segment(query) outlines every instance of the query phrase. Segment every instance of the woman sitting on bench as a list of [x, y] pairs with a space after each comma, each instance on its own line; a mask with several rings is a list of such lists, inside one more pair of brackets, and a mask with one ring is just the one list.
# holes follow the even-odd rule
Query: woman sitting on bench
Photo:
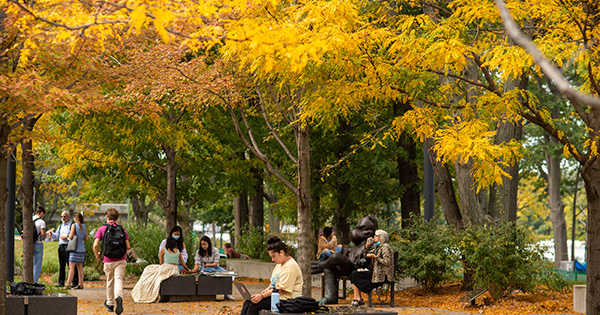
[[205, 235], [200, 240], [200, 246], [195, 255], [195, 265], [191, 272], [196, 272], [200, 271], [208, 273], [213, 272], [226, 272], [228, 271], [219, 265], [219, 261], [220, 255], [218, 248], [212, 246], [211, 239]]
[[392, 281], [394, 278], [393, 257], [393, 252], [389, 244], [387, 244], [388, 238], [387, 232], [380, 230], [376, 230], [374, 238], [369, 238], [366, 243], [364, 252], [366, 257], [371, 259], [371, 267], [368, 269], [359, 269], [352, 272], [350, 278], [353, 285], [354, 296], [351, 305], [358, 306], [365, 304], [361, 296], [360, 291], [367, 293], [380, 286], [387, 281]]
[[134, 287], [131, 293], [133, 300], [137, 303], [152, 303], [157, 301], [159, 297], [160, 288], [162, 281], [174, 275], [179, 275], [179, 270], [178, 266], [179, 262], [183, 266], [185, 270], [189, 270], [182, 257], [181, 253], [177, 247], [177, 241], [171, 236], [167, 238], [166, 245], [160, 252], [160, 265], [153, 264], [146, 267], [143, 272], [140, 278]]

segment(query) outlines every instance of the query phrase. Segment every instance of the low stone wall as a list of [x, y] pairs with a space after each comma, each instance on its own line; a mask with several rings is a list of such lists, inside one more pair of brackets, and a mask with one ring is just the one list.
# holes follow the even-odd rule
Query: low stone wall
[[[275, 263], [258, 261], [246, 259], [227, 259], [226, 268], [228, 271], [232, 271], [236, 273], [239, 277], [244, 277], [260, 279], [270, 279], [273, 270], [275, 266]], [[312, 283], [313, 287], [321, 287], [321, 279], [320, 275], [312, 275]]]

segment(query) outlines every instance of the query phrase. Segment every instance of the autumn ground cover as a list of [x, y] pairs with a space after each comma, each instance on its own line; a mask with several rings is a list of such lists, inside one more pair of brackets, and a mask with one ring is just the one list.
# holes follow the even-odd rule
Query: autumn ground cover
[[452, 283], [444, 286], [436, 291], [432, 292], [417, 288], [398, 291], [395, 299], [399, 305], [421, 308], [426, 307], [471, 313], [494, 314], [576, 314], [573, 310], [573, 292], [559, 293], [554, 292], [532, 293], [513, 292], [511, 296], [498, 301], [493, 301], [488, 293], [486, 293], [476, 299], [475, 307], [468, 303], [463, 303], [458, 300], [466, 294], [463, 290], [462, 292], [460, 283]]
[[[460, 290], [461, 284], [453, 283], [444, 286], [434, 291], [428, 291], [418, 288], [396, 291], [396, 306], [392, 309], [399, 314], [451, 314], [456, 315], [471, 314], [576, 314], [572, 309], [572, 292], [562, 293], [547, 292], [542, 294], [530, 294], [514, 292], [511, 297], [493, 302], [487, 293], [476, 299], [476, 307], [458, 301], [466, 293]], [[139, 304], [133, 302], [130, 295], [130, 288], [134, 286], [137, 278], [127, 276], [125, 283], [125, 314], [213, 314], [224, 315], [239, 314], [241, 309], [242, 301], [234, 290], [237, 301], [216, 301]], [[85, 290], [72, 290], [72, 294], [78, 296], [78, 314], [95, 314], [107, 312], [102, 305], [104, 297], [104, 291], [105, 281], [85, 281]], [[249, 287], [260, 288], [268, 284], [265, 280], [246, 278], [240, 278], [235, 280], [245, 283]], [[313, 291], [313, 297], [320, 297], [320, 289], [316, 287]], [[339, 304], [349, 304], [350, 300], [341, 300]]]

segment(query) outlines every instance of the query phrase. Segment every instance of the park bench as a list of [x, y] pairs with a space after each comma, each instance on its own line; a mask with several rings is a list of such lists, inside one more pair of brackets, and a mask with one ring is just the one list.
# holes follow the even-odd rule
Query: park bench
[[[394, 305], [394, 301], [395, 279], [391, 281], [384, 282], [384, 285], [374, 290], [375, 294], [378, 298], [379, 302], [373, 303], [372, 298], [373, 291], [368, 294], [368, 298], [367, 305], [369, 307], [373, 305], [390, 305], [392, 308]], [[342, 295], [337, 298], [341, 300], [346, 299], [347, 288], [346, 281], [351, 280], [346, 276], [340, 276], [337, 278], [338, 282], [342, 280]], [[321, 296], [325, 298], [324, 273], [321, 276]], [[394, 252], [393, 255], [394, 255], [393, 262], [394, 266], [393, 270], [397, 270], [398, 252]], [[389, 303], [388, 301], [387, 294], [389, 291]]]
[[232, 286], [234, 274], [224, 273], [215, 273], [211, 274], [176, 275], [164, 280], [161, 284], [160, 293], [160, 302], [203, 301], [212, 301], [216, 300], [217, 295], [223, 295], [225, 300], [232, 292]]
[[[395, 276], [391, 281], [387, 281], [381, 286], [370, 292], [369, 291], [367, 305], [369, 308], [373, 305], [389, 305], [394, 308]], [[398, 253], [395, 251], [393, 254], [393, 266], [394, 274], [397, 269]], [[373, 303], [372, 300], [372, 296], [374, 292], [377, 297], [379, 302]], [[388, 297], [387, 293], [389, 293], [389, 302]]]
[[475, 302], [476, 298], [487, 292], [487, 289], [481, 288], [477, 289], [475, 289], [471, 291], [467, 294], [459, 299], [460, 302], [471, 303], [471, 305], [475, 305]]

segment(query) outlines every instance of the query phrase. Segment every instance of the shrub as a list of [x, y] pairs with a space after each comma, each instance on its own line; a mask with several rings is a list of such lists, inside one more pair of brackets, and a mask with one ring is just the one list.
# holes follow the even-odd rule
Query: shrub
[[128, 263], [126, 266], [126, 270], [125, 275], [140, 276], [143, 272], [144, 268], [150, 264], [143, 262], [139, 262], [141, 263]]
[[84, 280], [87, 281], [95, 281], [100, 279], [101, 273], [93, 267], [84, 267]]
[[[103, 268], [101, 260], [96, 259], [93, 249], [94, 238], [95, 234], [98, 229], [102, 224], [94, 222], [92, 223], [85, 223], [88, 230], [89, 236], [88, 241], [85, 241], [84, 244], [86, 251], [85, 255], [84, 268], [92, 268], [99, 273], [103, 273]], [[85, 275], [85, 270], [84, 273]]]
[[267, 247], [266, 243], [267, 239], [267, 235], [266, 234], [261, 227], [253, 227], [247, 224], [243, 229], [242, 235], [244, 235], [236, 246], [238, 252], [243, 253], [249, 256], [254, 259], [265, 261], [271, 261], [270, 257], [266, 249]]
[[448, 227], [436, 225], [433, 221], [426, 223], [418, 218], [414, 218], [412, 226], [402, 231], [400, 239], [396, 242], [391, 243], [392, 247], [398, 252], [398, 267], [397, 274], [402, 277], [410, 277], [427, 289], [432, 289], [441, 284], [450, 277], [453, 276], [453, 268], [456, 264], [457, 258], [455, 254], [452, 250], [453, 240], [452, 234]]
[[514, 290], [520, 290], [524, 292], [531, 292], [540, 285], [546, 285], [555, 289], [560, 288], [564, 283], [557, 279], [558, 275], [552, 273], [543, 257], [544, 249], [536, 243], [531, 232], [525, 228], [509, 222], [468, 229], [459, 235], [458, 248], [463, 255], [465, 264], [474, 272], [474, 283], [476, 287], [485, 288], [489, 291], [492, 298], [497, 299], [508, 295]]
[[139, 258], [144, 260], [150, 264], [158, 264], [159, 262], [158, 250], [161, 242], [165, 237], [165, 232], [163, 228], [153, 224], [144, 224], [135, 222], [131, 222], [126, 226], [126, 230], [130, 238], [130, 244]]

